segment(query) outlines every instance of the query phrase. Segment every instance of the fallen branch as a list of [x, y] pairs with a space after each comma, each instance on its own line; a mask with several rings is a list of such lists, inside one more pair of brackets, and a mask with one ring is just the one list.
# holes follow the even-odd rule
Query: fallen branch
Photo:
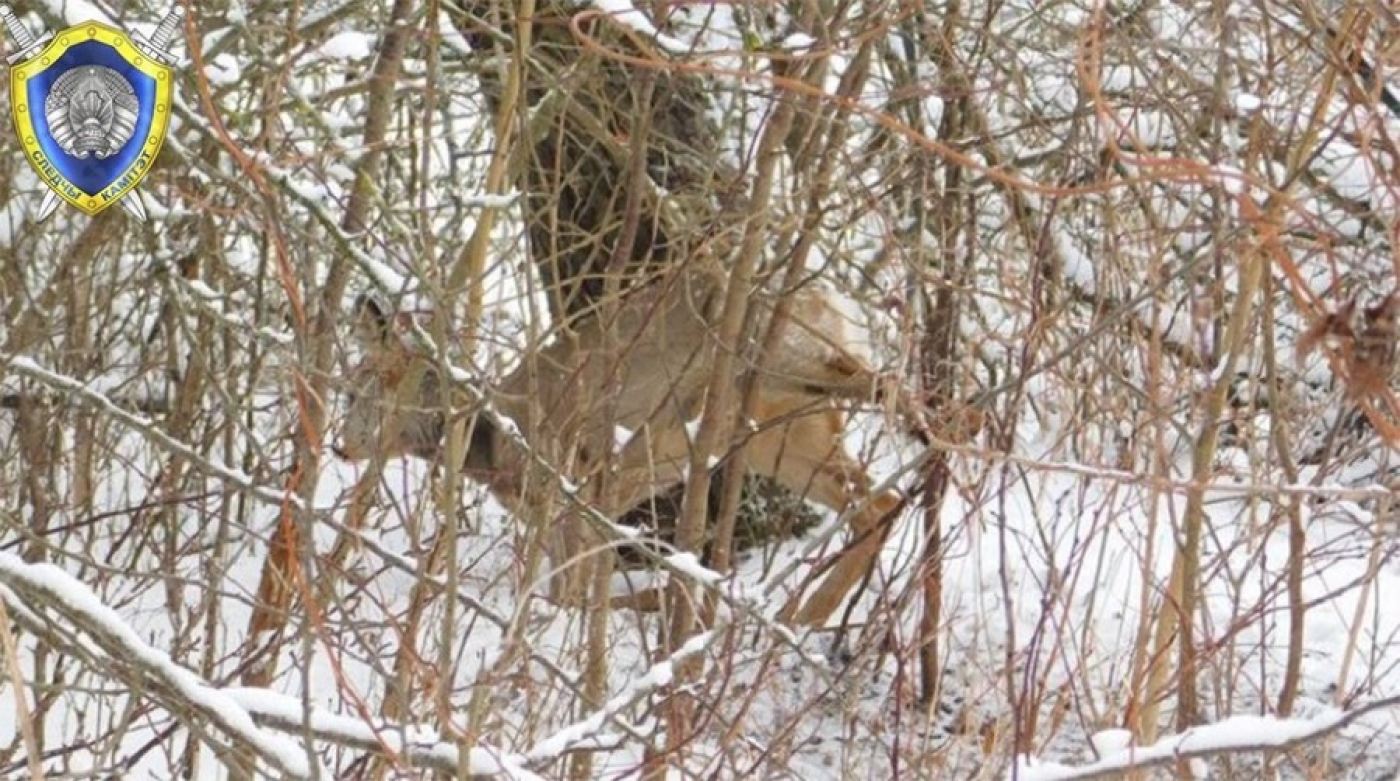
[[[147, 415], [162, 415], [169, 412], [170, 406], [167, 399], [158, 397], [136, 397], [108, 397], [112, 404], [122, 409]], [[38, 393], [11, 393], [0, 395], [0, 409], [16, 410], [23, 406], [36, 407], [57, 406], [63, 399], [61, 395]]]
[[[229, 688], [221, 691], [244, 708], [257, 722], [270, 728], [298, 735], [309, 734], [319, 741], [380, 754], [391, 754], [393, 760], [411, 767], [429, 769], [448, 774], [456, 774], [464, 768], [458, 745], [428, 736], [433, 734], [430, 728], [410, 725], [371, 724], [359, 718], [332, 713], [313, 708], [306, 719], [301, 700], [261, 688]], [[492, 749], [473, 746], [468, 753], [466, 771], [472, 777], [493, 777], [498, 775], [529, 781], [536, 781], [541, 778], [524, 768], [521, 756]]]
[[[93, 666], [120, 679], [134, 693], [146, 693], [176, 718], [185, 722], [192, 714], [224, 734], [237, 749], [247, 751], [287, 778], [313, 778], [308, 753], [291, 740], [263, 732], [245, 709], [232, 698], [173, 661], [167, 654], [144, 642], [132, 628], [86, 586], [53, 564], [30, 564], [12, 554], [0, 552], [0, 597], [20, 624], [60, 651], [87, 659]], [[208, 741], [212, 732], [190, 724], [190, 732]], [[224, 746], [213, 743], [216, 753], [222, 754]]]
[[1297, 749], [1335, 733], [1370, 713], [1400, 706], [1400, 696], [1380, 699], [1345, 711], [1331, 709], [1312, 718], [1279, 718], [1268, 716], [1235, 716], [1214, 724], [1205, 725], [1163, 739], [1148, 747], [1131, 747], [1109, 755], [1093, 763], [1077, 767], [1053, 763], [1041, 763], [1021, 756], [1006, 778], [1016, 781], [1084, 781], [1119, 777], [1126, 771], [1173, 764], [1181, 760], [1206, 759], [1227, 755], [1260, 752], [1284, 752]]

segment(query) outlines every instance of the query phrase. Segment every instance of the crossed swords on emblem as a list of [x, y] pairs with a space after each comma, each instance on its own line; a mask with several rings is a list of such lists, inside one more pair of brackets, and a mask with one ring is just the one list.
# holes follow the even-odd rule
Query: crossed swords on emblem
[[[127, 33], [130, 40], [143, 55], [169, 66], [174, 65], [175, 59], [169, 48], [176, 35], [184, 13], [183, 7], [176, 5], [164, 17], [149, 38], [137, 32]], [[18, 19], [9, 4], [0, 4], [0, 19], [18, 49], [6, 58], [11, 66], [34, 57], [53, 40], [53, 33], [45, 30], [37, 37]], [[60, 197], [55, 190], [49, 189], [41, 203], [35, 222], [42, 222], [58, 207]], [[139, 197], [123, 197], [118, 201], [132, 216], [142, 221], [146, 221], [146, 213]]]

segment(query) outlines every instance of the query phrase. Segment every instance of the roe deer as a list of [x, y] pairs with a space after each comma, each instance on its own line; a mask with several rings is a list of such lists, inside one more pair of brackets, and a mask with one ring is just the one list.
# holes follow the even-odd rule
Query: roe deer
[[[597, 317], [583, 318], [574, 331], [533, 352], [486, 396], [503, 418], [513, 422], [531, 445], [546, 441], [577, 443], [580, 463], [610, 463], [614, 477], [613, 503], [597, 508], [611, 519], [684, 480], [691, 459], [687, 424], [698, 419], [711, 370], [718, 313], [711, 310], [723, 296], [724, 280], [715, 272], [684, 270], [629, 290], [616, 306], [616, 361], [602, 351], [607, 333]], [[795, 612], [798, 623], [820, 625], [836, 610], [872, 563], [885, 538], [881, 522], [901, 501], [892, 490], [871, 496], [872, 479], [843, 446], [844, 413], [837, 404], [881, 399], [877, 372], [849, 348], [844, 317], [824, 292], [804, 287], [794, 292], [778, 348], [766, 356], [744, 355], [746, 361], [758, 360], [758, 403], [751, 426], [736, 426], [730, 446], [749, 436], [745, 471], [770, 476], [797, 493], [839, 512], [859, 501], [865, 505], [851, 520], [855, 541], [838, 557], [813, 595]], [[447, 405], [436, 360], [408, 346], [382, 308], [363, 296], [357, 301], [358, 334], [366, 355], [354, 372], [351, 397], [336, 453], [349, 460], [406, 455], [432, 460], [438, 457], [445, 431], [443, 410], [469, 405]], [[539, 485], [529, 458], [482, 414], [470, 423], [463, 475], [483, 482], [513, 512], [526, 505], [530, 485]], [[777, 300], [757, 293], [748, 307], [757, 334], [765, 333]], [[922, 408], [903, 391], [891, 394], [897, 414], [918, 418]], [[548, 550], [556, 568], [570, 555], [566, 539]], [[615, 425], [634, 433], [612, 458], [616, 442]], [[614, 406], [611, 417], [582, 400], [603, 400]], [[955, 424], [947, 434], [951, 438], [971, 433]]]

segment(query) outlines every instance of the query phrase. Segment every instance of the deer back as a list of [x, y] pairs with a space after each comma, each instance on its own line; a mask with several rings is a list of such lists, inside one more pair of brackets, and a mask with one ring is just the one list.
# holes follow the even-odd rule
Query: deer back
[[[578, 322], [573, 333], [558, 335], [549, 343], [528, 353], [489, 396], [498, 411], [530, 436], [542, 433], [592, 448], [613, 441], [615, 425], [634, 431], [658, 420], [669, 426], [696, 418], [703, 393], [712, 376], [717, 317], [725, 279], [702, 268], [669, 275], [630, 293], [618, 304], [614, 323], [595, 316]], [[435, 361], [414, 351], [394, 330], [391, 321], [373, 301], [358, 301], [357, 334], [366, 354], [354, 373], [340, 449], [354, 459], [405, 454], [431, 459], [438, 455], [445, 429], [444, 386]], [[863, 398], [873, 391], [873, 373], [850, 347], [846, 318], [822, 289], [807, 285], [791, 293], [789, 314], [776, 350], [763, 358], [760, 389], [789, 396]], [[767, 331], [777, 299], [760, 291], [750, 299], [750, 316], [758, 339]], [[492, 463], [493, 430], [478, 421], [467, 457], [484, 467]], [[751, 340], [724, 348], [740, 351], [736, 372], [742, 372], [756, 355]]]
[[[660, 414], [687, 416], [707, 379], [705, 348], [712, 337], [710, 310], [719, 291], [712, 276], [694, 273], [674, 275], [630, 293], [618, 304], [614, 323], [595, 316], [578, 322], [573, 333], [559, 335], [552, 342], [529, 355], [501, 383], [494, 398], [502, 412], [524, 427], [532, 404], [541, 426], [558, 435], [577, 435], [585, 441], [612, 439], [614, 425], [634, 430]], [[605, 401], [611, 414], [601, 415]]]
[[[579, 433], [585, 437], [612, 437], [601, 429], [608, 421], [632, 430], [659, 417], [692, 419], [713, 373], [713, 349], [719, 338], [718, 318], [724, 279], [702, 270], [679, 273], [636, 291], [620, 304], [614, 329], [597, 317], [582, 321], [573, 335], [560, 337], [527, 360], [501, 384], [501, 404], [517, 422], [525, 420], [527, 403], [538, 403], [542, 420], [554, 431]], [[790, 292], [789, 308], [776, 349], [763, 357], [759, 379], [761, 390], [812, 397], [869, 398], [874, 388], [874, 371], [851, 345], [849, 319], [831, 299], [831, 294], [810, 284]], [[766, 334], [779, 298], [757, 290], [748, 304], [753, 339], [720, 348], [737, 352], [736, 374], [749, 368], [757, 357], [756, 343]], [[612, 404], [612, 417], [597, 415], [599, 399]]]

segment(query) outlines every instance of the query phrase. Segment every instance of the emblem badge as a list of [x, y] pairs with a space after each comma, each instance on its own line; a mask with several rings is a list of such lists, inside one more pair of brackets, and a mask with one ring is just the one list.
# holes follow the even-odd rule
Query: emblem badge
[[35, 38], [7, 5], [0, 5], [0, 19], [18, 50], [9, 56], [12, 112], [15, 129], [26, 158], [49, 189], [36, 217], [42, 222], [62, 200], [93, 216], [119, 201], [136, 218], [145, 220], [145, 211], [138, 197], [126, 198], [150, 171], [167, 133], [173, 101], [174, 59], [168, 49], [178, 30], [183, 11], [178, 5], [170, 10], [149, 38], [125, 32], [97, 22], [87, 22]]

